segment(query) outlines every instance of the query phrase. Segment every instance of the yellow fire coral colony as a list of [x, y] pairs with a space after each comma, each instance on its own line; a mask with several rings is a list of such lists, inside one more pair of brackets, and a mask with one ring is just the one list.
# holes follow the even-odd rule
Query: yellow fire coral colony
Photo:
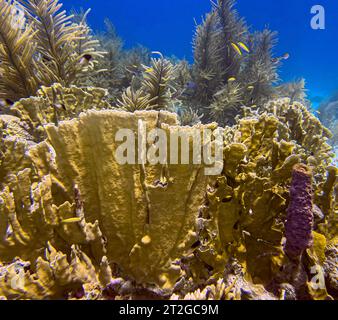
[[[100, 43], [109, 54], [102, 57], [91, 37], [85, 21], [86, 14], [73, 21], [62, 12], [57, 0], [19, 1], [28, 22], [19, 29], [13, 24], [13, 2], [0, 0], [0, 168], [0, 299], [212, 299], [338, 299], [337, 261], [338, 257], [338, 169], [331, 164], [332, 148], [328, 142], [333, 136], [305, 106], [304, 82], [276, 87], [277, 67], [272, 58], [274, 35], [270, 30], [250, 36], [244, 22], [233, 9], [233, 0], [219, 0], [214, 3], [212, 11], [197, 29], [194, 45], [195, 61], [193, 67], [185, 62], [170, 61], [159, 55], [159, 59], [150, 59], [148, 51], [142, 48], [124, 52], [111, 24], [107, 21], [109, 41]], [[161, 128], [168, 136], [171, 131], [189, 134], [198, 129], [202, 132], [219, 129], [223, 137], [221, 149], [224, 166], [222, 172], [215, 176], [206, 176], [204, 164], [119, 164], [114, 153], [121, 143], [114, 139], [119, 129], [127, 129], [136, 134], [135, 146], [139, 144], [140, 119], [149, 130]], [[285, 250], [285, 243], [293, 243], [302, 230], [295, 208], [301, 201], [296, 187], [299, 167], [306, 171], [306, 212], [302, 212], [309, 222], [306, 226], [308, 240], [295, 257]], [[247, 49], [240, 55], [231, 48], [231, 42]], [[45, 41], [49, 34], [55, 36], [55, 50]], [[103, 72], [83, 76], [92, 69]], [[211, 143], [212, 151], [218, 142], [214, 139]], [[44, 20], [49, 30], [40, 28]], [[156, 142], [148, 140], [147, 148]], [[60, 29], [60, 21], [67, 22]], [[16, 59], [9, 59], [14, 51]], [[97, 88], [87, 83], [106, 87]]]

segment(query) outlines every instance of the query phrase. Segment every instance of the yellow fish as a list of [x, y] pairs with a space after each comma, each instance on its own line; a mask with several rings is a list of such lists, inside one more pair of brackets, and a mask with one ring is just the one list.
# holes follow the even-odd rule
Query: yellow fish
[[236, 78], [234, 77], [232, 77], [228, 79], [228, 82], [231, 82], [236, 81]]
[[252, 86], [248, 86], [249, 91], [250, 90], [254, 89], [254, 86], [250, 85]]
[[81, 218], [77, 217], [73, 217], [75, 218], [71, 218], [63, 220], [62, 219], [62, 223], [67, 224], [79, 222], [81, 221]]
[[238, 44], [242, 49], [248, 53], [250, 53], [250, 51], [248, 47], [243, 43], [242, 42], [238, 42]]
[[144, 71], [147, 73], [150, 73], [154, 71], [154, 69], [152, 68], [148, 68]]
[[236, 51], [241, 57], [242, 53], [240, 49], [235, 43], [231, 43], [232, 46], [235, 51]]

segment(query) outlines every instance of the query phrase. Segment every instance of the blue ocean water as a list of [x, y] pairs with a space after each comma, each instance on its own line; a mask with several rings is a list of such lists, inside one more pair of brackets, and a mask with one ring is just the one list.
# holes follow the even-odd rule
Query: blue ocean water
[[[305, 78], [310, 99], [312, 99], [315, 106], [321, 98], [326, 98], [338, 89], [338, 0], [239, 0], [236, 6], [241, 16], [245, 18], [252, 30], [260, 30], [267, 27], [278, 32], [279, 36], [279, 42], [275, 51], [277, 56], [288, 52], [290, 56], [281, 69], [280, 76], [283, 81]], [[102, 30], [104, 26], [104, 19], [109, 17], [116, 27], [118, 33], [124, 40], [127, 48], [138, 44], [142, 44], [155, 51], [160, 51], [167, 56], [175, 55], [179, 58], [185, 58], [192, 62], [192, 37], [194, 33], [194, 19], [200, 22], [203, 15], [211, 9], [210, 0], [69, 0], [63, 0], [66, 9], [92, 8], [88, 21], [94, 30]], [[325, 30], [312, 30], [310, 23], [312, 18], [311, 7], [319, 4], [325, 8], [325, 17], [326, 23]]]

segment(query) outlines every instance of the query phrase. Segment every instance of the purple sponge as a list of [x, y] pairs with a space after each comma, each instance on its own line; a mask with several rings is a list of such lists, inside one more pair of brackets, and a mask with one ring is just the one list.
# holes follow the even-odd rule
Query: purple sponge
[[290, 202], [287, 211], [287, 220], [285, 226], [286, 236], [285, 253], [291, 258], [296, 258], [301, 256], [304, 250], [312, 246], [313, 242], [312, 230], [314, 221], [313, 214], [313, 204], [312, 200], [313, 196], [312, 179], [312, 172], [306, 165], [298, 164], [294, 166], [292, 174], [292, 180], [290, 190]]

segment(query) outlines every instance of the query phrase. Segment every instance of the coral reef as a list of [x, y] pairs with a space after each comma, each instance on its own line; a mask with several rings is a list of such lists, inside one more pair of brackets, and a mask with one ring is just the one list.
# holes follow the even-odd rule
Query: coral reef
[[[22, 144], [14, 145], [10, 153], [4, 153], [1, 165], [1, 246], [0, 255], [2, 260], [0, 295], [10, 299], [72, 298], [77, 299], [119, 299], [144, 297], [182, 299], [274, 299], [305, 296], [315, 298], [317, 293], [304, 288], [310, 281], [303, 271], [298, 281], [288, 279], [285, 272], [291, 264], [283, 249], [283, 236], [288, 240], [287, 207], [292, 208], [293, 195], [288, 192], [294, 165], [312, 157], [308, 152], [307, 146], [312, 144], [303, 139], [293, 140], [288, 134], [297, 134], [293, 129], [294, 122], [282, 121], [283, 109], [296, 108], [283, 100], [273, 103], [281, 112], [277, 115], [265, 112], [255, 117], [240, 118], [236, 126], [224, 129], [224, 170], [220, 176], [204, 176], [203, 165], [119, 165], [114, 157], [115, 136], [119, 128], [128, 128], [142, 136], [139, 124], [143, 120], [147, 131], [156, 128], [183, 130], [188, 133], [195, 127], [178, 127], [177, 115], [163, 111], [147, 111], [131, 113], [111, 109], [102, 99], [104, 90], [59, 87], [61, 93], [72, 96], [66, 110], [72, 106], [90, 106], [103, 104], [105, 110], [90, 110], [80, 114], [67, 114], [60, 123], [49, 120], [39, 128], [45, 134], [34, 142], [25, 128], [29, 123], [24, 112], [3, 119], [3, 130], [13, 127], [1, 141], [5, 142], [20, 131]], [[307, 205], [314, 203], [326, 218], [316, 229], [332, 244], [336, 236], [334, 224], [336, 206], [334, 191], [336, 187], [337, 171], [332, 169], [327, 178], [314, 181], [314, 200]], [[310, 122], [317, 120], [304, 113], [297, 104], [303, 134], [314, 129]], [[323, 156], [325, 150], [320, 149], [314, 174], [325, 171], [327, 156]], [[320, 249], [310, 250], [305, 256], [324, 265], [325, 256]], [[28, 105], [40, 105], [40, 110], [48, 110], [49, 99], [32, 97]], [[216, 128], [216, 124], [203, 125], [198, 124], [195, 129]], [[323, 141], [326, 131], [317, 127], [318, 133]], [[327, 278], [332, 279], [332, 267], [327, 267]], [[43, 89], [46, 98], [55, 87]], [[301, 271], [310, 268], [302, 260]], [[25, 99], [13, 106], [16, 111]], [[272, 109], [270, 103], [265, 109]]]
[[[106, 21], [107, 32], [93, 36], [86, 22], [87, 10], [67, 17], [58, 1], [23, 0], [18, 3], [0, 0], [0, 299], [141, 299], [256, 300], [337, 299], [337, 255], [338, 169], [333, 164], [332, 134], [308, 108], [304, 80], [278, 85], [278, 68], [284, 58], [272, 56], [277, 34], [269, 30], [251, 33], [236, 11], [232, 0], [217, 0], [195, 32], [193, 65], [140, 47], [126, 51], [111, 22]], [[176, 148], [167, 140], [172, 133], [182, 137], [175, 154], [180, 156], [187, 146], [193, 147], [196, 131], [203, 147], [208, 145], [213, 156], [219, 149], [224, 168], [216, 175], [206, 175], [207, 163], [170, 163], [167, 155]], [[147, 135], [161, 129], [169, 152], [163, 155], [159, 150], [160, 136]], [[132, 146], [144, 146], [158, 161], [152, 162], [142, 150], [129, 148], [127, 142]], [[324, 120], [333, 107], [322, 105], [322, 120], [332, 129], [332, 124]], [[223, 136], [222, 144], [215, 138], [209, 140], [204, 137], [210, 130]], [[18, 26], [14, 9], [23, 14], [22, 25]], [[192, 158], [194, 150], [190, 147], [188, 156]], [[185, 146], [182, 136], [189, 137]], [[115, 155], [120, 150], [123, 160]]]

